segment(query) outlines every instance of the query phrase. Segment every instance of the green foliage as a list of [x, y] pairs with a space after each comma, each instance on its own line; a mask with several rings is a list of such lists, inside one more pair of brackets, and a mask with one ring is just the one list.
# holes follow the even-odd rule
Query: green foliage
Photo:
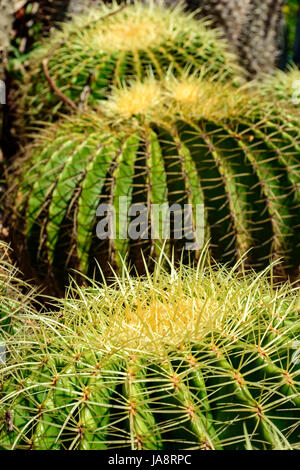
[[204, 257], [195, 269], [169, 266], [168, 273], [159, 265], [152, 277], [133, 279], [126, 273], [111, 286], [94, 286], [89, 290], [74, 288], [62, 303], [58, 312], [28, 316], [34, 328], [28, 327], [7, 342], [9, 361], [0, 371], [2, 390], [0, 397], [0, 448], [7, 449], [59, 450], [64, 449], [168, 449], [261, 449], [299, 449], [300, 403], [299, 399], [300, 375], [297, 350], [300, 337], [298, 317], [297, 290], [288, 284], [277, 288], [269, 280], [270, 274], [241, 276], [238, 269], [231, 270], [203, 268]]
[[[96, 236], [96, 211], [99, 203], [112, 203], [118, 216], [118, 204], [121, 196], [127, 196], [129, 205], [136, 203], [148, 204], [179, 203], [183, 211], [185, 204], [192, 204], [193, 210], [190, 232], [195, 224], [196, 205], [205, 204], [205, 239], [209, 240], [212, 257], [217, 261], [233, 264], [248, 251], [247, 263], [259, 269], [266, 267], [272, 259], [283, 259], [283, 268], [288, 272], [299, 269], [299, 213], [300, 191], [299, 168], [299, 120], [282, 109], [278, 113], [272, 104], [235, 90], [230, 86], [189, 77], [179, 80], [169, 76], [164, 84], [153, 80], [119, 91], [103, 106], [106, 116], [88, 113], [65, 119], [45, 130], [30, 149], [28, 157], [16, 163], [21, 172], [17, 195], [13, 201], [16, 215], [15, 224], [18, 230], [22, 228], [27, 243], [16, 248], [30, 253], [32, 265], [43, 279], [49, 273], [61, 288], [67, 284], [68, 275], [74, 268], [92, 276], [97, 262], [106, 275], [112, 274], [109, 265], [121, 271], [124, 257], [139, 270], [141, 251], [149, 262], [163, 242], [163, 237], [133, 240], [127, 237], [101, 241]], [[165, 248], [180, 257], [187, 237], [177, 241], [171, 227], [171, 240]], [[123, 219], [120, 223], [126, 230], [129, 220]], [[184, 260], [196, 253], [188, 254], [185, 250]], [[161, 234], [157, 221], [156, 232]]]
[[[134, 77], [142, 79], [148, 76], [150, 72], [161, 79], [171, 67], [178, 75], [188, 66], [190, 71], [199, 69], [203, 64], [207, 65], [207, 71], [211, 76], [218, 71], [224, 72], [224, 78], [231, 76], [237, 71], [233, 55], [228, 51], [228, 47], [216, 31], [210, 30], [207, 22], [199, 22], [194, 19], [192, 14], [186, 14], [180, 6], [169, 10], [161, 6], [152, 4], [144, 5], [140, 1], [134, 4], [121, 7], [116, 4], [102, 6], [86, 15], [75, 16], [73, 22], [64, 24], [61, 31], [56, 31], [30, 56], [28, 69], [23, 78], [18, 95], [20, 120], [23, 128], [35, 121], [47, 121], [56, 119], [59, 112], [88, 105], [101, 108], [100, 102], [105, 98], [111, 86], [121, 84]], [[60, 91], [69, 101], [69, 105], [59, 95]], [[43, 63], [46, 59], [47, 71]]]

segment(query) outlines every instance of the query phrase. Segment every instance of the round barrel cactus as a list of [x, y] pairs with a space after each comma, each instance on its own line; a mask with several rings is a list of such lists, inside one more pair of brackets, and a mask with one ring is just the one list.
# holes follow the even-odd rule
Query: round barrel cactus
[[275, 114], [273, 108], [225, 85], [189, 78], [179, 80], [169, 77], [164, 83], [153, 81], [138, 83], [127, 89], [117, 91], [104, 107], [106, 116], [89, 113], [64, 119], [42, 133], [29, 151], [29, 156], [17, 163], [21, 171], [17, 194], [13, 201], [15, 210], [15, 245], [19, 252], [29, 254], [31, 264], [42, 278], [50, 275], [58, 285], [64, 286], [72, 269], [92, 275], [98, 264], [105, 275], [111, 274], [111, 268], [121, 271], [125, 261], [140, 273], [144, 270], [142, 255], [150, 262], [162, 248], [187, 260], [196, 259], [203, 244], [209, 240], [212, 259], [219, 262], [233, 264], [247, 254], [246, 263], [258, 269], [268, 266], [270, 259], [283, 259], [283, 269], [290, 271], [299, 269], [300, 175], [298, 155], [300, 139], [298, 120], [282, 113]]
[[207, 65], [207, 73], [212, 76], [217, 72], [223, 74], [223, 79], [231, 77], [238, 73], [234, 58], [218, 32], [209, 28], [209, 23], [195, 20], [192, 14], [184, 12], [183, 8], [178, 6], [172, 9], [167, 9], [151, 2], [145, 5], [139, 2], [133, 4], [129, 3], [120, 7], [115, 4], [102, 6], [86, 15], [75, 16], [73, 21], [62, 26], [62, 31], [56, 31], [37, 50], [32, 53], [28, 61], [28, 66], [16, 97], [22, 127], [27, 126], [34, 121], [47, 121], [55, 119], [59, 111], [73, 110], [89, 105], [101, 108], [101, 101], [105, 99], [111, 86], [121, 84], [134, 77], [142, 79], [151, 73], [162, 79], [170, 67], [179, 75], [184, 69], [200, 70], [203, 65]]
[[171, 268], [171, 274], [158, 269], [153, 278], [119, 280], [111, 287], [74, 291], [78, 300], [68, 297], [57, 314], [40, 314], [31, 319], [37, 328], [23, 332], [19, 350], [15, 338], [7, 342], [8, 369], [0, 372], [0, 448], [30, 450], [87, 450], [115, 449], [150, 450], [227, 449], [284, 450], [299, 449], [300, 404], [299, 331], [297, 292], [288, 285], [276, 289], [268, 283], [266, 276], [242, 277], [236, 272], [205, 270], [199, 264], [198, 269]]

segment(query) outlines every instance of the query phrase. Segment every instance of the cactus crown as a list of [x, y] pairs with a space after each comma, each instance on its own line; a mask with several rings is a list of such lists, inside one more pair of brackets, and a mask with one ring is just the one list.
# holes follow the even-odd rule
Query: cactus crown
[[[105, 6], [99, 9], [91, 11], [88, 15], [80, 16], [70, 25], [66, 26], [63, 36], [69, 32], [72, 34], [77, 27], [80, 33], [76, 35], [78, 41], [92, 49], [105, 52], [146, 50], [157, 46], [161, 43], [167, 41], [176, 41], [181, 35], [185, 35], [190, 32], [192, 15], [184, 14], [183, 9], [177, 6], [171, 10], [167, 10], [162, 6], [150, 2], [149, 6], [145, 7], [142, 3], [137, 2], [132, 6], [131, 2], [128, 2], [127, 7], [118, 12], [116, 5], [110, 6]], [[207, 39], [211, 36], [207, 30]], [[192, 22], [195, 29], [196, 23]]]
[[[72, 44], [80, 43], [86, 51], [91, 50], [98, 52], [115, 52], [119, 50], [125, 51], [146, 50], [168, 41], [178, 42], [189, 35], [190, 40], [189, 44], [193, 45], [193, 39], [202, 37], [208, 42], [202, 46], [208, 51], [215, 46], [215, 40], [220, 46], [220, 52], [227, 53], [226, 43], [218, 39], [221, 35], [215, 30], [213, 31], [207, 27], [211, 23], [207, 21], [196, 21], [194, 13], [187, 13], [181, 3], [166, 9], [163, 2], [150, 1], [145, 4], [138, 1], [128, 1], [121, 7], [115, 2], [108, 4], [103, 4], [96, 9], [90, 9], [88, 14], [74, 15], [72, 22], [63, 23], [62, 31], [56, 31], [51, 40], [52, 46], [58, 42], [68, 40]], [[35, 51], [34, 56], [39, 56], [49, 50], [49, 40], [44, 42], [44, 50]], [[228, 58], [233, 57], [228, 52]]]
[[205, 78], [205, 67], [202, 74], [191, 74], [186, 70], [179, 79], [169, 72], [163, 81], [158, 81], [151, 77], [142, 82], [136, 81], [124, 87], [115, 88], [109, 100], [101, 105], [106, 118], [112, 125], [121, 121], [124, 126], [126, 119], [135, 116], [143, 117], [143, 121], [157, 121], [167, 119], [171, 120], [180, 116], [193, 116], [200, 118], [214, 119], [218, 117], [222, 118], [237, 113], [241, 102], [245, 103], [247, 98], [241, 89], [237, 90], [231, 83], [225, 84], [222, 79], [222, 74], [216, 74], [211, 79]]

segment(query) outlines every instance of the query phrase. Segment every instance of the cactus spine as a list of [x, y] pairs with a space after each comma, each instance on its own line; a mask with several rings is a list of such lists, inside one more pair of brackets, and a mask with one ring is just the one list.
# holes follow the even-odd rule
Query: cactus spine
[[[147, 259], [155, 255], [157, 241], [149, 234], [150, 218], [146, 238], [141, 235], [134, 240], [128, 238], [128, 216], [120, 222], [126, 236], [102, 241], [96, 237], [97, 208], [100, 203], [111, 203], [118, 214], [118, 203], [121, 196], [127, 197], [127, 204], [179, 204], [182, 211], [185, 204], [191, 204], [193, 211], [190, 232], [195, 223], [195, 207], [204, 203], [206, 239], [210, 239], [212, 256], [216, 261], [234, 263], [249, 250], [248, 262], [257, 268], [265, 268], [271, 259], [283, 258], [285, 271], [297, 270], [299, 266], [299, 164], [297, 156], [299, 151], [299, 132], [297, 122], [289, 114], [275, 113], [274, 108], [234, 90], [230, 86], [189, 78], [178, 80], [170, 77], [163, 83], [152, 80], [146, 83], [137, 83], [130, 88], [117, 92], [105, 105], [107, 118], [90, 113], [67, 119], [42, 133], [26, 160], [19, 163], [24, 175], [23, 184], [21, 175], [17, 200], [15, 225], [24, 219], [25, 243], [19, 240], [21, 250], [29, 252], [32, 264], [42, 276], [49, 271], [63, 286], [72, 267], [92, 275], [96, 258], [105, 272], [109, 262], [117, 269], [122, 269], [122, 257], [128, 256], [128, 263], [137, 265], [142, 250]], [[171, 223], [170, 249], [181, 250], [186, 240], [176, 240]]]
[[299, 449], [300, 404], [299, 399], [299, 366], [294, 345], [299, 339], [299, 327], [295, 292], [288, 285], [275, 290], [263, 277], [240, 278], [236, 272], [203, 270], [201, 263], [196, 270], [181, 268], [168, 274], [160, 268], [153, 278], [119, 280], [111, 287], [76, 292], [77, 300], [69, 298], [63, 302], [61, 310], [57, 314], [37, 315], [31, 318], [37, 328], [24, 325], [22, 351], [15, 348], [16, 339], [7, 342], [9, 356], [8, 371], [0, 372], [0, 448], [5, 449], [61, 450], [66, 449], [132, 449], [136, 450], [217, 449]]

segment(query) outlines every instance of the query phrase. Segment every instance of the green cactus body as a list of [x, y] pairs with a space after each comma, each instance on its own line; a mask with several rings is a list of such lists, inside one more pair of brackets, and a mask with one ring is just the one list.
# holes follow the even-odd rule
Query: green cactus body
[[0, 449], [62, 450], [117, 449], [149, 450], [219, 449], [299, 449], [300, 400], [299, 359], [296, 349], [299, 345], [299, 306], [296, 289], [287, 284], [274, 288], [268, 282], [269, 273], [241, 277], [237, 271], [215, 270], [198, 265], [197, 270], [182, 266], [167, 273], [160, 264], [157, 272], [143, 280], [132, 278], [127, 274], [110, 286], [76, 290], [71, 297], [64, 300], [58, 313], [37, 313], [33, 319], [38, 328], [20, 332], [19, 339], [27, 345], [20, 350], [16, 346], [16, 337], [7, 340], [9, 354], [8, 369], [0, 374]]
[[[74, 108], [88, 105], [101, 108], [101, 101], [105, 99], [111, 87], [126, 83], [133, 78], [143, 79], [152, 74], [161, 80], [169, 69], [173, 69], [174, 73], [181, 74], [188, 68], [189, 72], [198, 71], [205, 65], [207, 72], [211, 77], [220, 72], [224, 80], [238, 76], [239, 72], [232, 54], [218, 32], [210, 29], [205, 21], [198, 21], [180, 7], [169, 9], [153, 4], [144, 5], [138, 2], [121, 8], [114, 4], [110, 6], [104, 5], [86, 15], [75, 17], [73, 22], [63, 25], [62, 31], [57, 31], [36, 50], [30, 56], [28, 69], [21, 84], [18, 99], [20, 103], [20, 118], [23, 127], [29, 127], [34, 121], [45, 122], [57, 119], [59, 112], [68, 110], [69, 104]], [[43, 60], [48, 60], [46, 74], [44, 69]], [[59, 92], [67, 98], [68, 104]]]
[[[259, 269], [266, 267], [271, 259], [282, 259], [285, 272], [298, 269], [300, 262], [299, 216], [300, 188], [298, 156], [300, 137], [297, 127], [297, 116], [287, 115], [287, 121], [273, 112], [273, 108], [256, 103], [250, 95], [244, 95], [225, 86], [218, 90], [213, 82], [174, 80], [169, 78], [166, 85], [153, 81], [144, 84], [138, 83], [128, 90], [120, 91], [105, 106], [106, 117], [88, 113], [66, 119], [41, 134], [26, 162], [23, 183], [21, 175], [16, 206], [17, 222], [23, 219], [26, 238], [26, 246], [38, 275], [43, 277], [47, 271], [55, 275], [60, 287], [65, 284], [72, 268], [92, 276], [97, 261], [106, 276], [109, 272], [108, 264], [120, 273], [125, 259], [141, 273], [144, 268], [140, 253], [148, 260], [158, 255], [164, 242], [166, 251], [175, 250], [179, 257], [187, 242], [196, 241], [197, 206], [204, 204], [204, 240], [210, 240], [212, 258], [218, 261], [233, 264], [248, 252], [248, 263]], [[162, 229], [167, 214], [165, 205], [179, 204], [181, 212], [187, 204], [193, 209], [186, 232], [178, 238], [170, 221], [170, 232], [166, 237]], [[127, 210], [134, 204], [142, 204], [148, 209], [157, 204], [162, 209], [158, 216], [148, 211], [148, 228], [135, 239], [129, 236], [129, 227], [133, 219]], [[100, 204], [111, 204], [116, 214], [115, 237], [101, 237], [96, 230], [104, 215], [97, 212]], [[137, 107], [140, 96], [148, 100], [148, 107], [142, 102], [140, 111]], [[185, 251], [186, 259], [197, 256], [197, 251]], [[120, 209], [121, 198], [125, 198], [125, 211]], [[212, 99], [213, 93], [218, 104], [216, 109]], [[197, 96], [205, 85], [204, 96]], [[117, 123], [111, 125], [110, 114]]]

